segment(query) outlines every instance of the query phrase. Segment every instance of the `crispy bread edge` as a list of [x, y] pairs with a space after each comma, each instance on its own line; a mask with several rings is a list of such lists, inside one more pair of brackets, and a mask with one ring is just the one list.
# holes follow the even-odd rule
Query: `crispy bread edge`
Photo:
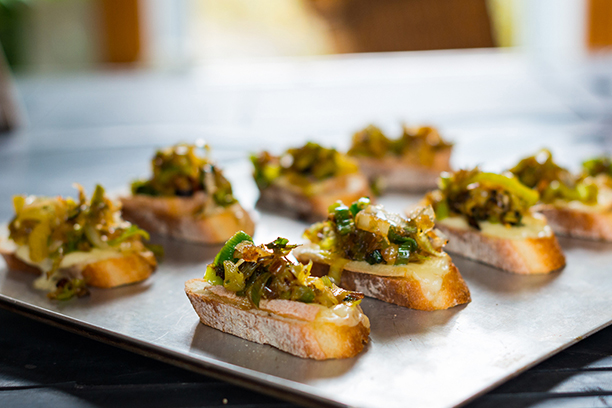
[[560, 235], [592, 240], [612, 241], [612, 212], [591, 212], [581, 211], [577, 209], [567, 208], [543, 204], [536, 207], [535, 210], [545, 215], [549, 224], [555, 233]]
[[555, 235], [539, 238], [529, 238], [517, 240], [488, 236], [471, 229], [467, 230], [452, 228], [437, 223], [437, 227], [450, 239], [444, 250], [482, 263], [488, 264], [505, 271], [520, 274], [543, 274], [552, 272], [565, 266], [565, 257]]
[[372, 197], [372, 193], [364, 175], [357, 173], [350, 176], [354, 178], [360, 177], [355, 181], [363, 184], [354, 191], [348, 191], [341, 189], [335, 189], [330, 192], [310, 197], [296, 191], [292, 191], [280, 186], [273, 184], [261, 190], [260, 191], [260, 196], [257, 202], [257, 207], [261, 209], [309, 222], [313, 222], [325, 220], [328, 216], [328, 207], [339, 200], [348, 205], [353, 202], [364, 196]]
[[172, 237], [181, 240], [206, 244], [214, 244], [223, 243], [237, 231], [241, 230], [253, 236], [255, 226], [248, 212], [238, 204], [233, 205], [222, 212], [208, 217], [198, 218], [188, 215], [177, 215], [172, 213], [171, 205], [163, 206], [163, 202], [157, 201], [157, 206], [154, 200], [164, 200], [165, 199], [140, 195], [136, 197], [132, 196], [120, 198], [122, 205], [122, 215], [124, 219], [133, 223], [149, 232]]
[[202, 279], [193, 279], [185, 283], [185, 291], [195, 310], [203, 324], [247, 340], [262, 344], [268, 344], [288, 353], [304, 358], [310, 358], [318, 360], [347, 358], [357, 355], [368, 341], [369, 329], [360, 322], [354, 327], [338, 325], [329, 322], [313, 321], [304, 321], [293, 318], [283, 317], [276, 314], [255, 309], [244, 309], [215, 297], [194, 291], [195, 284]]
[[[82, 275], [88, 285], [101, 288], [110, 288], [138, 282], [147, 279], [156, 268], [156, 262], [152, 253], [148, 251], [141, 254], [132, 254], [124, 257], [107, 259], [82, 266]], [[40, 269], [24, 262], [18, 258], [12, 253], [2, 253], [2, 255], [8, 265], [9, 269], [38, 274], [43, 273]]]
[[[462, 304], [469, 303], [471, 299], [470, 291], [455, 265], [451, 261], [449, 271], [445, 276], [439, 294], [433, 302], [426, 298], [418, 281], [414, 279], [407, 278], [387, 277], [356, 272], [344, 269], [342, 273], [341, 286], [346, 289], [361, 292], [368, 296], [390, 303], [414, 309], [427, 311], [447, 309]], [[314, 262], [311, 271], [312, 276], [322, 276], [327, 274], [329, 270], [329, 265], [322, 263]]]

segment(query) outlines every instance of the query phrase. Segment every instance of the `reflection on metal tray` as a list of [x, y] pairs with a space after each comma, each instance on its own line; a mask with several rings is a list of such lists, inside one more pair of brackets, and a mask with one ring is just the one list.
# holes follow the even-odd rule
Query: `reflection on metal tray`
[[[372, 323], [370, 343], [361, 354], [352, 359], [318, 362], [295, 357], [270, 347], [249, 342], [202, 325], [184, 293], [183, 284], [187, 279], [203, 276], [205, 264], [212, 260], [219, 247], [205, 247], [173, 241], [163, 241], [167, 255], [157, 272], [147, 282], [110, 290], [93, 290], [90, 297], [59, 303], [49, 302], [43, 294], [32, 289], [33, 276], [0, 268], [0, 303], [5, 306], [129, 349], [300, 402], [367, 407], [444, 407], [457, 405], [470, 399], [610, 323], [612, 319], [612, 279], [608, 269], [612, 263], [612, 245], [574, 240], [561, 239], [568, 265], [563, 271], [547, 275], [531, 276], [512, 275], [453, 255], [454, 260], [470, 287], [473, 300], [470, 304], [443, 311], [429, 312], [411, 310], [366, 298], [361, 305]], [[298, 242], [306, 224], [262, 212], [255, 237], [256, 242], [269, 242], [280, 235]], [[419, 197], [390, 196], [379, 200], [393, 210], [400, 210]], [[241, 188], [240, 199], [249, 206], [256, 194], [252, 185]], [[233, 175], [246, 186], [247, 173]]]

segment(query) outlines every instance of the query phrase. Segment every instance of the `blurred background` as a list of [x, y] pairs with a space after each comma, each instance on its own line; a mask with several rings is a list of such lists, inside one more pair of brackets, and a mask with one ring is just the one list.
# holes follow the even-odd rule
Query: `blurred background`
[[[438, 125], [444, 137], [457, 142], [454, 166], [484, 164], [498, 169], [544, 145], [557, 151], [563, 164], [575, 166], [577, 151], [608, 150], [612, 124], [612, 0], [0, 0], [0, 41], [6, 62], [0, 62], [0, 129], [14, 129], [0, 137], [0, 172], [11, 176], [0, 180], [0, 186], [7, 195], [26, 192], [52, 194], [69, 190], [73, 180], [91, 184], [94, 179], [111, 185], [125, 185], [127, 179], [142, 175], [154, 148], [180, 141], [208, 140], [219, 160], [244, 159], [246, 153], [268, 148], [278, 151], [309, 139], [344, 148], [353, 132], [373, 122], [394, 135], [402, 122]], [[50, 167], [58, 168], [55, 183], [36, 176]], [[74, 161], [76, 151], [82, 157], [92, 154], [85, 166]], [[10, 212], [9, 199], [0, 202], [0, 211]], [[104, 164], [92, 157], [105, 156]]]
[[149, 67], [187, 66], [213, 60], [233, 58], [303, 56], [343, 53], [495, 47], [512, 47], [558, 55], [574, 56], [612, 46], [612, 3], [605, 0], [264, 0], [0, 0], [0, 40], [10, 66], [16, 71], [40, 72], [97, 69], [113, 64], [126, 64]]

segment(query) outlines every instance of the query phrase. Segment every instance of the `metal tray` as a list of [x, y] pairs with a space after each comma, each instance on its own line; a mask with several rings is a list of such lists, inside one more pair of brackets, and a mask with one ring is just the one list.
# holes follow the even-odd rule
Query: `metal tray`
[[[371, 321], [370, 344], [356, 358], [320, 362], [301, 359], [267, 346], [252, 343], [200, 324], [183, 290], [185, 280], [203, 275], [205, 265], [211, 261], [220, 246], [206, 247], [173, 241], [163, 241], [167, 256], [155, 274], [146, 282], [110, 290], [93, 290], [90, 297], [59, 303], [48, 301], [44, 294], [32, 288], [33, 276], [8, 270], [0, 263], [0, 305], [61, 327], [193, 370], [216, 376], [235, 383], [308, 405], [375, 407], [447, 407], [464, 403], [611, 323], [612, 319], [612, 274], [612, 244], [561, 239], [567, 258], [567, 267], [562, 271], [542, 276], [517, 276], [454, 256], [454, 261], [469, 285], [473, 300], [470, 304], [443, 311], [427, 312], [412, 310], [366, 298], [361, 305]], [[268, 242], [280, 235], [300, 243], [305, 224], [266, 213], [257, 214], [256, 242]], [[257, 194], [244, 165], [231, 178], [240, 188], [240, 200], [248, 206], [254, 202]], [[379, 200], [393, 210], [400, 211], [419, 197], [389, 196]]]

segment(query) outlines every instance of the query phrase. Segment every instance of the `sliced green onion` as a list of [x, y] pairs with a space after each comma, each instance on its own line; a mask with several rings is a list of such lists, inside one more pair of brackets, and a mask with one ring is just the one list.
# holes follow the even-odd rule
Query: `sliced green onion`
[[371, 203], [369, 198], [367, 197], [361, 197], [358, 201], [354, 202], [350, 205], [349, 209], [353, 217], [355, 217], [357, 213], [364, 209], [366, 207]]
[[233, 261], [233, 256], [236, 246], [240, 243], [244, 241], [248, 241], [253, 242], [251, 236], [246, 233], [242, 231], [238, 231], [228, 240], [220, 251], [216, 256], [213, 263], [216, 266], [222, 266], [224, 261]]
[[203, 279], [212, 285], [222, 285], [223, 283], [223, 279], [217, 275], [215, 269], [212, 265], [208, 265], [204, 276]]
[[379, 264], [384, 262], [384, 259], [380, 251], [380, 250], [377, 249], [367, 254], [365, 259], [367, 263], [371, 264], [369, 265]]
[[435, 208], [434, 208], [437, 220], [441, 220], [446, 218], [450, 216], [450, 210], [447, 199], [443, 199], [435, 205]]
[[336, 224], [336, 228], [340, 235], [345, 235], [351, 232], [353, 227], [354, 223], [351, 212], [350, 213], [349, 208], [344, 205], [339, 205], [341, 206], [336, 207], [334, 211], [334, 216]]
[[225, 274], [225, 279], [223, 283], [224, 287], [228, 290], [234, 292], [242, 291], [245, 287], [245, 277], [239, 270], [237, 266], [232, 262], [226, 259], [223, 263]]
[[416, 246], [416, 241], [412, 240], [414, 243], [414, 247], [412, 243], [408, 243], [408, 242], [403, 244], [398, 247], [398, 253], [395, 262], [396, 265], [403, 265], [408, 263], [409, 261], [410, 256]]

